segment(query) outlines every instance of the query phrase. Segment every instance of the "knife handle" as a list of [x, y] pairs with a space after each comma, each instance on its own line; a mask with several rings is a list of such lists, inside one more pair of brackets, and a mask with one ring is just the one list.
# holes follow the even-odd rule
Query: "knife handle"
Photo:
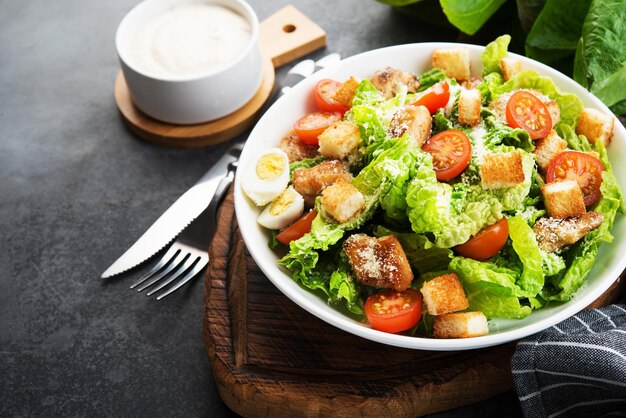
[[213, 197], [205, 211], [208, 217], [208, 224], [209, 226], [208, 231], [209, 239], [212, 240], [217, 228], [217, 210], [224, 199], [234, 179], [236, 168], [237, 170], [237, 161], [233, 161], [228, 164], [228, 172], [220, 181], [216, 189]]

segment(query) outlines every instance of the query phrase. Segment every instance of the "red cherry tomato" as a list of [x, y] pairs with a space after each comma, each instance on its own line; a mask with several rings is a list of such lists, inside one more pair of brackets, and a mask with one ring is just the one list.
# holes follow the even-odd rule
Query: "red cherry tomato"
[[400, 292], [393, 290], [387, 290], [373, 295], [368, 298], [365, 304], [365, 310], [366, 316], [372, 328], [381, 331], [391, 333], [395, 333], [409, 329], [415, 326], [419, 322], [422, 312], [422, 299], [420, 293], [413, 289], [409, 288], [404, 291]]
[[468, 166], [472, 151], [471, 144], [466, 134], [457, 130], [447, 130], [437, 134], [430, 138], [422, 148], [425, 151], [432, 155], [433, 161], [433, 166], [437, 176], [437, 180], [444, 181], [450, 180], [460, 174]]
[[296, 240], [300, 238], [310, 231], [311, 225], [313, 221], [317, 215], [317, 211], [311, 210], [310, 212], [304, 215], [298, 220], [290, 226], [285, 229], [278, 234], [277, 234], [276, 238], [281, 244], [288, 245], [292, 241]]
[[547, 108], [541, 101], [541, 100], [531, 93], [526, 91], [519, 91], [511, 95], [506, 107], [506, 116], [508, 125], [514, 128], [519, 128], [527, 131], [532, 139], [539, 139], [547, 136], [552, 128], [552, 121], [550, 113]]
[[313, 90], [313, 97], [317, 107], [319, 110], [329, 112], [337, 112], [344, 113], [350, 108], [332, 98], [336, 91], [341, 87], [342, 83], [329, 79], [323, 79], [318, 82]]
[[465, 243], [458, 245], [454, 248], [457, 253], [464, 257], [482, 261], [491, 257], [500, 251], [506, 242], [508, 235], [508, 220], [504, 217], [495, 223], [480, 230], [476, 235], [472, 237]]
[[601, 196], [600, 186], [602, 182], [602, 173], [605, 169], [601, 162], [596, 158], [588, 154], [574, 151], [566, 151], [560, 153], [551, 160], [546, 170], [546, 181], [549, 183], [561, 180], [577, 180], [583, 194], [585, 206], [589, 206], [597, 201]]
[[450, 98], [449, 85], [445, 80], [434, 85], [422, 92], [416, 100], [411, 104], [417, 106], [422, 105], [428, 108], [428, 109], [432, 115], [439, 109], [446, 106]]
[[341, 119], [341, 114], [337, 112], [315, 112], [306, 115], [298, 120], [294, 125], [294, 129], [300, 140], [308, 144], [314, 145], [318, 145], [318, 136], [326, 129], [336, 121]]

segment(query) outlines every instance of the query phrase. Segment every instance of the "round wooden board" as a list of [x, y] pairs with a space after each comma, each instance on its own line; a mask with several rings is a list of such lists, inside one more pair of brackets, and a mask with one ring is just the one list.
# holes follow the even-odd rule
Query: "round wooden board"
[[163, 146], [188, 148], [203, 147], [217, 144], [233, 138], [248, 129], [254, 121], [257, 114], [268, 99], [273, 90], [275, 78], [274, 67], [270, 59], [265, 59], [263, 66], [263, 79], [260, 87], [255, 96], [241, 108], [235, 112], [217, 120], [205, 123], [192, 125], [174, 125], [156, 120], [140, 111], [132, 102], [129, 90], [121, 70], [116, 79], [114, 93], [117, 106], [124, 121], [131, 130], [142, 139]]
[[[320, 320], [299, 307], [276, 289], [262, 273], [246, 250], [234, 217], [232, 189], [218, 214], [218, 229], [209, 250], [210, 264], [206, 274], [203, 326], [205, 345], [220, 395], [230, 408], [244, 417], [346, 417], [373, 416], [414, 417], [474, 403], [512, 389], [513, 384], [509, 363], [515, 347], [513, 343], [471, 351], [449, 352], [429, 352], [391, 347], [366, 340], [340, 330]], [[619, 280], [591, 306], [597, 307], [612, 303], [623, 292], [625, 280]]]

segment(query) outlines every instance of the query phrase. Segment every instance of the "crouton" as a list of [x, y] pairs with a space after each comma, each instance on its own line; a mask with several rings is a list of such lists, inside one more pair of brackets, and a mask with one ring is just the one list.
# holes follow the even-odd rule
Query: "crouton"
[[544, 103], [551, 117], [552, 123], [552, 128], [554, 128], [560, 121], [560, 108], [557, 102], [553, 100], [548, 100], [550, 101], [544, 102]]
[[360, 84], [359, 80], [352, 76], [348, 80], [343, 83], [339, 89], [337, 89], [332, 97], [332, 99], [344, 105], [344, 106], [351, 107], [352, 103], [356, 90]]
[[584, 108], [580, 115], [575, 132], [580, 135], [585, 135], [590, 142], [594, 143], [599, 140], [606, 146], [611, 142], [613, 136], [614, 124], [614, 118], [612, 115], [606, 114], [598, 110], [590, 108]]
[[291, 131], [281, 139], [279, 147], [281, 149], [287, 154], [290, 163], [307, 158], [313, 158], [318, 155], [318, 147], [315, 145], [309, 145], [300, 140], [295, 132]]
[[359, 127], [354, 123], [347, 121], [337, 121], [327, 128], [323, 133], [318, 136], [319, 146], [319, 153], [324, 156], [336, 159], [344, 159], [355, 149], [360, 145], [361, 141]]
[[469, 90], [463, 89], [460, 94], [458, 104], [458, 119], [460, 124], [464, 125], [475, 126], [480, 122], [481, 102], [481, 92], [477, 89], [473, 89]]
[[575, 243], [589, 232], [599, 227], [604, 220], [602, 214], [592, 211], [588, 211], [579, 216], [565, 219], [547, 218], [539, 218], [533, 227], [539, 247], [546, 252], [554, 252]]
[[542, 197], [547, 210], [550, 217], [562, 219], [577, 216], [586, 212], [586, 209], [582, 192], [576, 180], [564, 180], [545, 184], [541, 188]]
[[489, 331], [487, 320], [485, 316], [482, 312], [465, 312], [463, 313], [457, 313], [447, 314], [435, 317], [433, 325], [434, 338], [469, 338], [487, 335]]
[[406, 290], [414, 278], [412, 271], [405, 253], [396, 237], [392, 235], [382, 237], [377, 239], [363, 234], [357, 234], [348, 238], [344, 243], [343, 248], [360, 283], [379, 288], [390, 288], [400, 292]]
[[460, 82], [465, 81], [470, 79], [470, 62], [468, 48], [460, 48], [438, 49], [433, 52], [432, 59], [432, 67], [442, 69], [448, 77], [453, 78]]
[[430, 137], [430, 133], [432, 125], [432, 119], [429, 110], [424, 106], [411, 106], [405, 106], [399, 109], [393, 115], [389, 127], [389, 133], [393, 138], [398, 138], [407, 133], [411, 139], [417, 142], [420, 148], [426, 141]]
[[419, 88], [420, 84], [416, 76], [410, 73], [388, 67], [384, 69], [376, 72], [370, 79], [370, 80], [383, 96], [386, 99], [392, 98], [397, 94], [399, 87], [403, 85], [407, 86], [407, 91], [411, 93], [415, 92]]
[[364, 197], [360, 191], [354, 187], [351, 183], [340, 178], [333, 184], [325, 189], [322, 193], [322, 204], [325, 211], [332, 218], [339, 223], [344, 223], [351, 219], [361, 211], [365, 205]]
[[296, 191], [302, 195], [308, 207], [312, 207], [316, 197], [320, 195], [325, 188], [335, 183], [338, 179], [342, 179], [346, 181], [351, 181], [352, 177], [345, 164], [337, 160], [326, 160], [315, 166], [310, 168], [304, 168], [296, 169], [293, 173], [293, 185]]
[[442, 275], [424, 283], [420, 291], [421, 291], [426, 309], [430, 315], [440, 315], [467, 309], [469, 305], [459, 278], [455, 273]]
[[495, 189], [508, 188], [525, 182], [525, 175], [523, 169], [521, 152], [516, 151], [503, 153], [488, 153], [483, 156], [483, 162], [479, 169], [481, 178], [482, 187], [485, 189]]
[[502, 71], [502, 75], [505, 81], [509, 80], [522, 71], [522, 63], [520, 59], [509, 57], [504, 58], [500, 59], [500, 64]]
[[533, 152], [537, 164], [542, 170], [546, 170], [547, 167], [552, 159], [558, 154], [564, 151], [567, 147], [567, 142], [558, 136], [555, 130], [551, 130], [548, 136], [538, 141]]

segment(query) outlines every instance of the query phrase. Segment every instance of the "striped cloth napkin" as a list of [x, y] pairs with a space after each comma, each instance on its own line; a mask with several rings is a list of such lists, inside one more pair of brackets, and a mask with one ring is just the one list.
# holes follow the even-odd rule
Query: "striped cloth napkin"
[[518, 344], [512, 360], [512, 372], [517, 392], [525, 418], [546, 417], [611, 417], [626, 416], [626, 305], [615, 304], [599, 309], [594, 309], [582, 312], [544, 331], [521, 340]]

